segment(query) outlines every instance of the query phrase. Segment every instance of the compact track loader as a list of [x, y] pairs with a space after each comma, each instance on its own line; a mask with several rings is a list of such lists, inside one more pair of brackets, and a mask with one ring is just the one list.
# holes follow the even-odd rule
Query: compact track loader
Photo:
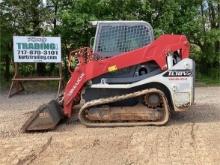
[[[36, 112], [31, 116], [23, 126], [22, 130], [26, 132], [48, 130], [54, 129], [59, 122], [63, 119], [69, 118], [73, 115], [75, 106], [83, 99], [84, 103], [78, 113], [78, 118], [81, 123], [90, 127], [138, 126], [139, 125], [153, 125], [158, 126], [165, 125], [169, 120], [171, 112], [188, 110], [194, 101], [194, 88], [195, 66], [193, 60], [189, 58], [189, 43], [187, 39], [184, 35], [162, 35], [155, 40], [154, 39], [152, 27], [147, 22], [141, 21], [99, 21], [92, 24], [96, 26], [96, 34], [94, 40], [93, 48], [81, 48], [70, 53], [68, 60], [68, 66], [71, 76], [66, 85], [63, 95], [45, 105], [40, 106]], [[72, 70], [71, 65], [73, 58], [77, 63], [76, 67]]]

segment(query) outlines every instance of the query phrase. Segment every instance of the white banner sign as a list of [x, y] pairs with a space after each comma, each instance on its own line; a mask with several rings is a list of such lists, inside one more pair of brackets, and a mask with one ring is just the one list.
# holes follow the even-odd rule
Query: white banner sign
[[38, 62], [53, 63], [57, 63], [61, 62], [61, 41], [60, 37], [55, 37], [27, 36], [14, 36], [13, 39], [14, 62]]

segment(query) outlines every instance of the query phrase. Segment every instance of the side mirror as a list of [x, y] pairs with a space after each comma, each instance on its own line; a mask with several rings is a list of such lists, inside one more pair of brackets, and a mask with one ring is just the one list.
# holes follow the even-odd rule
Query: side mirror
[[90, 40], [90, 48], [93, 48], [95, 37], [91, 37]]

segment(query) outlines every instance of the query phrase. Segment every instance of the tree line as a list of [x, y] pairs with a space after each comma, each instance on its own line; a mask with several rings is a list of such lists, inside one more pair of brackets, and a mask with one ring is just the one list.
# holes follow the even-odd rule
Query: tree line
[[[198, 73], [205, 74], [209, 74], [208, 70], [213, 67], [216, 73], [214, 77], [219, 76], [220, 62], [220, 0], [132, 0], [67, 0], [63, 1], [59, 0], [33, 0], [29, 1], [23, 0], [2, 0], [0, 3], [0, 64], [1, 75], [8, 81], [11, 74], [11, 62], [13, 58], [12, 51], [12, 38], [14, 34], [19, 35], [30, 35], [37, 36], [41, 35], [52, 36], [56, 36], [60, 35], [62, 39], [62, 47], [63, 57], [72, 49], [78, 48], [84, 46], [88, 46], [90, 38], [94, 35], [94, 29], [90, 28], [89, 21], [102, 20], [143, 20], [148, 22], [152, 25], [156, 38], [162, 34], [185, 34], [191, 43], [191, 57], [196, 61]], [[45, 68], [45, 64], [38, 63], [37, 67], [37, 71], [40, 75], [47, 71], [51, 73], [54, 69], [54, 65], [50, 64], [49, 69]]]

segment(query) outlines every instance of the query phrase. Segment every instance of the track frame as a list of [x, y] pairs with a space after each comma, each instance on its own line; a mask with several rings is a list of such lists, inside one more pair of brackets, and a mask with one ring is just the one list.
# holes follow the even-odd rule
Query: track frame
[[[123, 95], [105, 98], [93, 100], [86, 103], [82, 106], [79, 112], [78, 117], [81, 123], [89, 127], [109, 127], [128, 126], [145, 126], [149, 125], [156, 126], [160, 126], [164, 125], [169, 121], [170, 115], [170, 109], [167, 98], [163, 91], [160, 90], [155, 88], [150, 88], [152, 89], [146, 89], [131, 93]], [[91, 107], [102, 105], [115, 102], [117, 101], [121, 101], [127, 99], [133, 98], [148, 94], [149, 93], [154, 93], [152, 92], [157, 93], [161, 96], [163, 102], [164, 110], [164, 116], [162, 120], [158, 121], [137, 122], [116, 122], [104, 123], [88, 122], [85, 117], [85, 110], [86, 110]]]

